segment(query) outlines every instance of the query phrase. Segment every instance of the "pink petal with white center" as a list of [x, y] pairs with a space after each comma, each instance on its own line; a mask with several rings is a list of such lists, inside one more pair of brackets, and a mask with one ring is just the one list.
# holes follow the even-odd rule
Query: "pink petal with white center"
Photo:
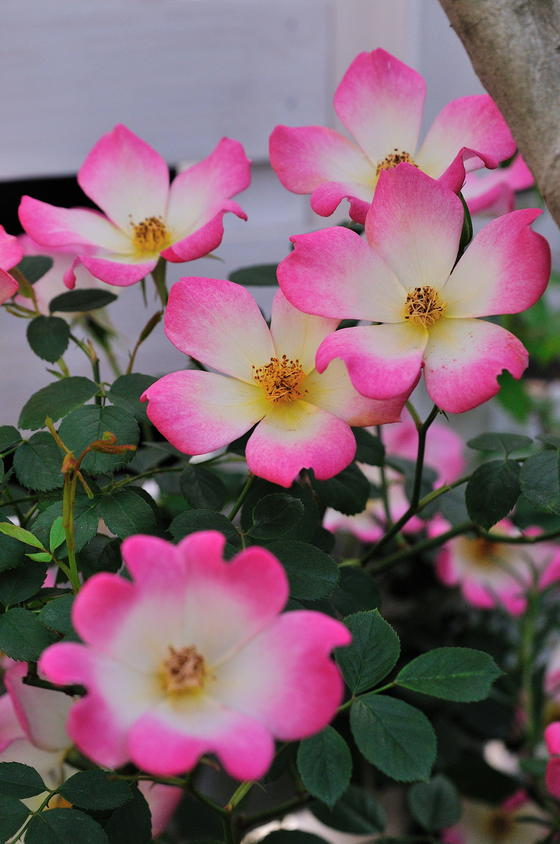
[[[354, 186], [360, 199], [371, 201], [375, 179], [375, 167], [355, 144], [332, 129], [316, 126], [294, 128], [280, 125], [273, 130], [269, 144], [271, 165], [284, 187], [298, 194], [311, 194], [328, 184], [333, 197], [325, 209], [319, 193], [312, 201], [312, 207], [318, 213], [329, 215], [344, 197], [346, 187], [352, 194]], [[318, 198], [320, 210], [315, 207]]]
[[528, 363], [528, 354], [524, 346], [514, 335], [497, 325], [482, 320], [468, 319], [444, 319], [432, 326], [424, 357], [424, 370], [427, 391], [436, 405], [446, 412], [458, 413], [473, 409], [494, 396], [500, 389], [497, 378], [505, 369], [516, 378], [520, 378]]
[[274, 742], [270, 732], [256, 720], [241, 713], [229, 710], [206, 698], [199, 711], [178, 712], [176, 708], [166, 704], [141, 718], [131, 731], [129, 739], [131, 758], [141, 768], [159, 776], [176, 775], [192, 769], [204, 753], [215, 753], [228, 773], [239, 780], [259, 779], [266, 773], [274, 757]]
[[334, 106], [339, 118], [356, 139], [371, 160], [376, 163], [382, 160], [396, 149], [413, 155], [416, 148], [422, 117], [426, 83], [417, 72], [382, 49], [377, 49], [370, 53], [360, 53], [351, 64], [338, 87], [334, 97]]
[[18, 282], [7, 272], [0, 268], [0, 305], [14, 296], [18, 289]]
[[349, 203], [349, 218], [363, 225], [373, 197], [373, 189], [368, 185], [349, 182], [327, 182], [315, 189], [311, 197], [310, 203], [313, 211], [322, 216], [329, 216], [334, 212], [343, 199], [347, 199]]
[[542, 212], [538, 209], [524, 209], [509, 213], [487, 224], [476, 236], [467, 248], [451, 275], [442, 293], [446, 306], [446, 316], [463, 318], [521, 312], [534, 304], [544, 291], [549, 280], [551, 263], [550, 248], [545, 238], [533, 231], [529, 226]]
[[0, 696], [0, 753], [4, 751], [6, 747], [15, 740], [24, 736], [24, 732], [16, 713], [11, 697], [7, 692]]
[[[225, 536], [212, 530], [188, 535], [177, 547], [183, 560], [188, 584], [184, 609], [184, 639], [195, 642], [212, 667], [220, 663], [273, 621], [288, 601], [289, 588], [285, 569], [269, 551], [259, 547], [250, 547], [240, 552], [229, 562], [224, 561]], [[220, 624], [215, 623], [219, 617]]]
[[256, 475], [284, 487], [290, 487], [302, 469], [313, 469], [316, 477], [320, 480], [331, 478], [347, 467], [355, 456], [356, 446], [355, 438], [348, 424], [335, 416], [304, 401], [297, 401], [283, 406], [278, 405], [257, 425], [246, 446], [246, 458], [249, 469]]
[[204, 159], [178, 174], [171, 185], [166, 221], [175, 241], [179, 241], [209, 222], [223, 209], [230, 210], [227, 201], [248, 187], [250, 182], [250, 162], [246, 156], [242, 145], [237, 141], [223, 137], [211, 154]]
[[147, 414], [150, 420], [171, 444], [186, 454], [204, 454], [227, 445], [242, 435], [264, 416], [270, 407], [261, 389], [234, 378], [229, 378], [218, 374], [196, 370], [185, 370], [164, 376], [148, 388], [141, 399], [148, 402]]
[[388, 267], [358, 234], [345, 227], [338, 226], [290, 238], [295, 248], [278, 266], [278, 279], [283, 293], [293, 305], [305, 312], [338, 319], [364, 319], [383, 322], [402, 322], [406, 290]]
[[467, 174], [462, 193], [472, 214], [483, 213], [494, 216], [508, 212], [514, 209], [516, 191], [522, 191], [534, 186], [534, 177], [519, 153], [510, 166], [492, 171], [472, 172]]
[[19, 217], [23, 227], [33, 240], [42, 245], [53, 247], [74, 247], [76, 251], [83, 250], [84, 254], [90, 254], [99, 248], [109, 253], [124, 255], [133, 251], [130, 238], [117, 228], [105, 217], [96, 211], [83, 208], [61, 208], [23, 195], [19, 208]]
[[315, 355], [319, 345], [325, 337], [335, 330], [339, 322], [337, 318], [332, 319], [306, 314], [296, 308], [289, 302], [281, 291], [277, 291], [273, 298], [270, 329], [276, 352], [276, 356], [286, 355], [289, 359], [298, 360], [307, 374], [315, 367]]
[[[428, 466], [438, 472], [437, 484], [448, 484], [457, 479], [465, 469], [465, 461], [463, 455], [463, 441], [460, 436], [447, 426], [436, 422], [429, 428], [426, 440], [425, 455], [425, 461]], [[418, 433], [415, 423], [406, 411], [405, 419], [395, 425], [388, 425], [383, 432], [383, 440], [387, 452], [414, 461], [417, 455], [418, 441]]]
[[0, 225], [0, 268], [4, 270], [10, 270], [20, 262], [23, 256], [23, 251], [18, 239], [16, 236], [10, 235], [5, 231], [4, 227]]
[[204, 364], [228, 375], [253, 383], [253, 368], [266, 364], [275, 353], [273, 342], [267, 325], [253, 296], [243, 287], [230, 281], [190, 277], [181, 279], [171, 289], [165, 316], [165, 329], [167, 337], [179, 350]]
[[358, 326], [337, 331], [327, 337], [318, 350], [316, 358], [317, 370], [322, 373], [332, 359], [341, 358], [346, 365], [352, 384], [362, 395], [377, 399], [406, 399], [416, 384], [420, 375], [424, 350], [428, 339], [428, 332], [423, 328], [405, 322], [393, 325]]
[[547, 749], [550, 754], [560, 754], [560, 721], [556, 721], [551, 723], [545, 728], [544, 737]]
[[[121, 257], [116, 255], [106, 259], [86, 256], [80, 256], [79, 261], [93, 276], [114, 286], [125, 287], [137, 283], [147, 276], [155, 268], [157, 260], [139, 260], [129, 256]], [[72, 289], [75, 285], [75, 274], [72, 267], [72, 281], [69, 285], [65, 274], [65, 284]]]
[[322, 614], [311, 611], [293, 611], [279, 616], [273, 624], [256, 637], [229, 661], [222, 665], [213, 690], [213, 696], [227, 707], [257, 719], [279, 739], [288, 741], [303, 738], [321, 730], [332, 720], [341, 701], [344, 687], [339, 670], [329, 657], [333, 648], [348, 645], [351, 640], [350, 632], [342, 623]]
[[366, 236], [371, 247], [375, 249], [396, 275], [406, 290], [424, 285], [439, 289], [444, 285], [456, 260], [463, 223], [464, 213], [460, 199], [451, 191], [413, 166], [404, 163], [381, 173], [372, 205], [366, 219]]
[[132, 224], [137, 224], [150, 217], [159, 217], [165, 219], [169, 188], [169, 171], [166, 163], [156, 151], [122, 124], [118, 124], [113, 130], [100, 138], [88, 155], [78, 172], [78, 183], [87, 196], [95, 202], [116, 225], [125, 231], [129, 231]]
[[391, 422], [398, 422], [406, 399], [402, 396], [393, 399], [379, 400], [363, 397], [353, 386], [344, 363], [338, 359], [332, 361], [323, 373], [311, 372], [305, 382], [306, 393], [305, 398], [307, 402], [329, 412], [353, 426], [364, 426], [385, 424]]
[[516, 144], [507, 125], [494, 102], [487, 94], [458, 98], [447, 104], [437, 116], [415, 158], [419, 167], [433, 177], [438, 178], [445, 175], [451, 189], [460, 189], [462, 181], [457, 179], [457, 173], [453, 174], [452, 184], [446, 171], [453, 163], [462, 148], [468, 148], [469, 154], [478, 156], [487, 167], [494, 168], [502, 161], [511, 157], [515, 152]]
[[4, 682], [23, 730], [32, 743], [43, 750], [58, 751], [68, 748], [71, 744], [66, 725], [73, 698], [65, 694], [28, 685], [22, 682], [27, 673], [27, 664], [18, 662], [9, 667], [4, 677]]
[[144, 780], [138, 783], [139, 790], [147, 801], [151, 814], [152, 837], [155, 838], [162, 834], [168, 825], [174, 812], [183, 798], [184, 792], [182, 788], [160, 784]]
[[214, 251], [221, 243], [224, 232], [223, 218], [225, 213], [231, 212], [243, 220], [247, 220], [247, 216], [236, 202], [228, 201], [214, 217], [191, 234], [176, 242], [170, 247], [162, 252], [162, 256], [168, 261], [178, 263], [198, 259]]

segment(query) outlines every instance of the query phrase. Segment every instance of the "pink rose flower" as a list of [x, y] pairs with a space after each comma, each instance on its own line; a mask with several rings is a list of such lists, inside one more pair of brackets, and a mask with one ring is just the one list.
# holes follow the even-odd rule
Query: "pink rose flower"
[[266, 772], [274, 757], [274, 738], [289, 742], [322, 730], [333, 717], [342, 699], [343, 683], [337, 666], [328, 658], [332, 648], [349, 644], [351, 634], [343, 624], [315, 611], [294, 611], [279, 615], [288, 598], [288, 582], [284, 569], [275, 557], [263, 548], [249, 547], [229, 562], [223, 561], [224, 536], [214, 531], [193, 533], [176, 546], [152, 536], [133, 536], [123, 542], [123, 557], [134, 581], [103, 572], [86, 581], [73, 606], [73, 624], [85, 644], [59, 643], [47, 648], [40, 661], [40, 672], [55, 684], [81, 683], [89, 693], [71, 708], [67, 729], [78, 748], [100, 765], [116, 768], [130, 760], [153, 775], [174, 775], [191, 770], [203, 753], [215, 753], [229, 774], [239, 779], [258, 779]]
[[464, 162], [468, 159], [471, 168], [486, 166], [493, 168], [514, 154], [515, 144], [508, 127], [491, 98], [487, 94], [462, 97], [447, 104], [436, 118], [420, 146], [419, 139], [426, 85], [420, 74], [382, 49], [358, 54], [348, 69], [334, 96], [334, 107], [340, 120], [356, 141], [350, 140], [332, 129], [316, 126], [294, 128], [277, 125], [270, 138], [270, 162], [286, 189], [299, 194], [310, 194], [313, 211], [323, 216], [331, 215], [344, 197], [350, 200], [350, 216], [359, 223], [364, 221], [381, 173], [401, 162], [409, 162], [455, 191], [460, 191], [465, 177]]
[[166, 335], [177, 348], [216, 372], [185, 370], [167, 375], [148, 388], [141, 399], [148, 400], [148, 415], [151, 421], [176, 448], [188, 454], [203, 454], [222, 447], [244, 434], [258, 423], [247, 444], [246, 459], [252, 473], [288, 488], [303, 468], [312, 468], [319, 479], [328, 479], [343, 470], [354, 458], [356, 445], [350, 426], [364, 426], [398, 420], [405, 397], [397, 397], [388, 402], [365, 399], [353, 388], [343, 364], [336, 362], [319, 376], [315, 368], [315, 353], [322, 340], [336, 328], [339, 320], [309, 316], [296, 310], [279, 291], [273, 301], [271, 325], [269, 329], [254, 299], [246, 289], [229, 281], [186, 277], [173, 286], [165, 316]]
[[[219, 245], [223, 235], [223, 215], [229, 211], [246, 220], [246, 214], [231, 197], [247, 188], [250, 180], [250, 164], [239, 142], [226, 138], [221, 140], [209, 157], [178, 174], [170, 186], [168, 165], [157, 152], [123, 125], [119, 124], [95, 144], [78, 172], [78, 181], [85, 194], [101, 208], [104, 214], [84, 208], [59, 208], [27, 196], [22, 197], [19, 213], [22, 224], [32, 239], [43, 246], [71, 248], [76, 256], [75, 265], [81, 262], [94, 276], [112, 285], [127, 286], [138, 282], [154, 269], [160, 256], [171, 262], [181, 262], [203, 257]], [[64, 277], [67, 286], [74, 287], [75, 277], [71, 268]]]
[[545, 774], [545, 782], [547, 789], [551, 795], [557, 799], [560, 799], [560, 722], [556, 721], [549, 724], [544, 731], [544, 736], [547, 749], [550, 755]]
[[0, 225], [0, 305], [12, 297], [18, 291], [18, 283], [8, 271], [18, 264], [23, 256], [17, 237], [10, 235], [5, 231], [4, 227]]
[[322, 372], [332, 359], [343, 358], [353, 384], [360, 393], [379, 400], [410, 393], [424, 370], [427, 390], [436, 405], [447, 412], [461, 412], [472, 409], [499, 392], [497, 377], [505, 368], [519, 379], [527, 365], [528, 353], [520, 341], [502, 327], [477, 317], [519, 312], [531, 306], [542, 295], [550, 275], [550, 249], [545, 239], [531, 230], [529, 225], [541, 212], [536, 209], [518, 210], [492, 221], [479, 232], [455, 265], [463, 222], [463, 207], [457, 195], [409, 164], [382, 173], [366, 223], [366, 239], [342, 226], [292, 237], [296, 249], [278, 265], [278, 278], [284, 294], [298, 309], [321, 316], [365, 320], [382, 324], [357, 326], [332, 333], [321, 343], [316, 356], [317, 371]]
[[532, 173], [519, 153], [508, 167], [496, 169], [492, 172], [485, 171], [479, 172], [469, 172], [466, 177], [465, 183], [461, 191], [472, 214], [483, 214], [491, 216], [496, 216], [514, 210], [516, 192], [528, 189], [534, 185], [534, 179]]

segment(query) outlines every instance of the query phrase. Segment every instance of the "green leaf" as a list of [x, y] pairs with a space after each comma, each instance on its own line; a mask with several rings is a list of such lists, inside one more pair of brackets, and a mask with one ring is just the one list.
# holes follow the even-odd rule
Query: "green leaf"
[[52, 299], [49, 306], [50, 312], [64, 312], [68, 313], [79, 312], [84, 312], [98, 309], [104, 307], [117, 299], [116, 295], [111, 293], [107, 290], [92, 288], [94, 289], [82, 289], [70, 291], [59, 295]]
[[401, 700], [386, 696], [371, 693], [357, 699], [350, 709], [350, 721], [352, 732], [358, 748], [367, 760], [388, 776], [400, 782], [409, 782], [428, 779], [436, 757], [436, 737], [430, 722], [423, 713]]
[[475, 450], [495, 452], [504, 452], [506, 456], [515, 451], [524, 450], [530, 447], [532, 443], [532, 439], [523, 435], [507, 433], [484, 433], [467, 441], [467, 447]]
[[117, 405], [131, 414], [139, 421], [144, 421], [147, 419], [146, 410], [146, 404], [140, 401], [140, 397], [157, 379], [153, 376], [137, 373], [119, 376], [112, 385], [108, 393], [108, 397], [112, 404]]
[[0, 650], [13, 659], [23, 661], [36, 661], [44, 649], [52, 643], [53, 639], [49, 632], [33, 613], [25, 609], [16, 607], [0, 616]]
[[455, 787], [446, 777], [439, 775], [426, 783], [416, 783], [410, 789], [407, 796], [408, 805], [412, 815], [425, 830], [432, 831], [438, 831], [456, 824], [461, 814], [461, 808], [459, 796]]
[[348, 646], [337, 650], [336, 659], [346, 682], [353, 694], [359, 694], [383, 680], [396, 664], [400, 653], [400, 644], [398, 636], [391, 626], [383, 619], [377, 610], [355, 613], [343, 620], [352, 634], [352, 643]]
[[67, 349], [70, 336], [70, 329], [68, 323], [63, 319], [56, 317], [37, 316], [28, 324], [27, 333], [27, 340], [33, 352], [42, 359], [53, 363], [60, 359]]
[[120, 807], [113, 811], [109, 820], [105, 825], [105, 831], [109, 839], [110, 844], [148, 844], [152, 841], [151, 828], [151, 812], [145, 799], [138, 789], [134, 786], [132, 799]]
[[467, 485], [465, 497], [467, 509], [470, 517], [475, 523], [487, 529], [508, 515], [515, 505], [520, 494], [520, 484], [519, 479], [520, 471], [518, 463], [507, 460], [495, 460], [484, 464], [477, 468]]
[[22, 409], [18, 423], [21, 428], [34, 430], [45, 426], [45, 417], [49, 417], [55, 422], [75, 408], [83, 404], [98, 392], [99, 388], [94, 382], [87, 378], [80, 376], [71, 376], [52, 383], [33, 394]]
[[15, 762], [0, 762], [0, 792], [3, 796], [24, 799], [37, 795], [47, 790], [47, 788], [38, 772], [31, 766], [13, 761]]
[[299, 830], [276, 830], [261, 840], [261, 844], [326, 844], [325, 840], [317, 835]]
[[533, 408], [533, 401], [528, 393], [526, 383], [522, 380], [517, 380], [508, 372], [503, 372], [497, 379], [500, 385], [500, 390], [496, 397], [499, 402], [513, 417], [517, 422], [526, 422]]
[[[0, 793], [0, 840], [5, 841], [9, 840], [18, 831], [25, 821], [29, 813], [29, 809], [17, 799]], [[3, 788], [0, 783], [0, 790]]]
[[67, 594], [52, 600], [47, 603], [41, 610], [38, 617], [44, 625], [56, 631], [66, 635], [71, 634], [75, 634], [71, 619], [71, 613], [75, 595]]
[[29, 531], [18, 526], [10, 522], [0, 523], [0, 532], [5, 535], [9, 536], [25, 544], [44, 550], [42, 543]]
[[87, 810], [103, 811], [117, 808], [133, 798], [131, 787], [125, 782], [117, 779], [109, 773], [98, 770], [87, 770], [78, 772], [65, 781], [59, 789], [59, 793], [71, 804]]
[[385, 449], [381, 440], [362, 428], [352, 428], [357, 444], [357, 449], [355, 459], [358, 462], [376, 466], [383, 466], [385, 458]]
[[143, 496], [135, 489], [130, 488], [118, 490], [101, 498], [98, 507], [98, 514], [106, 523], [110, 531], [122, 539], [136, 533], [144, 533], [151, 534], [157, 529], [156, 520], [153, 509]]
[[385, 814], [383, 809], [369, 792], [355, 785], [351, 785], [331, 810], [322, 804], [313, 803], [310, 808], [314, 815], [327, 826], [343, 832], [357, 834], [369, 834], [382, 832], [386, 823]]
[[235, 546], [240, 546], [240, 538], [238, 532], [229, 520], [223, 515], [214, 511], [205, 509], [188, 510], [181, 513], [173, 519], [169, 527], [169, 531], [175, 540], [179, 540], [196, 531], [203, 530], [216, 530], [224, 534], [228, 542]]
[[345, 565], [339, 568], [340, 576], [339, 584], [331, 597], [331, 601], [335, 608], [343, 617], [362, 610], [369, 610], [377, 608], [380, 603], [380, 594], [373, 577], [361, 569], [354, 566]]
[[490, 655], [480, 650], [458, 647], [441, 647], [433, 650], [419, 656], [402, 669], [395, 680], [398, 685], [409, 689], [443, 699], [464, 702], [471, 702], [483, 700], [488, 696], [493, 683], [502, 673]]
[[30, 256], [24, 256], [16, 268], [26, 277], [24, 278], [32, 285], [45, 275], [53, 266], [54, 262], [52, 258], [45, 255], [34, 255]]
[[31, 565], [20, 566], [13, 570], [2, 572], [0, 575], [0, 602], [6, 606], [22, 602], [30, 598], [38, 592], [41, 588], [45, 579], [47, 570], [45, 565], [43, 565], [38, 562]]
[[[117, 438], [116, 445], [137, 445], [139, 440], [139, 428], [133, 416], [118, 407], [90, 405], [75, 410], [63, 419], [59, 429], [59, 434], [64, 443], [75, 455], [79, 455], [92, 442], [103, 439], [105, 433], [109, 432]], [[93, 475], [109, 473], [121, 468], [133, 459], [135, 453], [133, 449], [114, 454], [110, 454], [94, 451], [87, 454], [81, 464], [83, 471]]]
[[49, 563], [52, 559], [52, 554], [49, 552], [36, 552], [32, 553], [26, 553], [26, 557], [36, 562]]
[[28, 441], [19, 446], [14, 455], [14, 464], [16, 475], [21, 485], [31, 490], [46, 491], [62, 487], [63, 483], [63, 476], [61, 472], [63, 455], [49, 432], [40, 432], [32, 435]]
[[370, 484], [367, 478], [356, 465], [352, 464], [332, 479], [325, 481], [312, 480], [313, 486], [323, 504], [347, 515], [353, 515], [361, 512], [365, 509], [367, 501], [370, 495]]
[[292, 530], [295, 524], [304, 517], [304, 505], [299, 499], [286, 494], [274, 493], [263, 498], [254, 506], [252, 517], [253, 524], [249, 532], [253, 538], [259, 540], [273, 539], [284, 535]]
[[65, 540], [65, 534], [62, 516], [57, 516], [51, 526], [49, 533], [49, 548], [51, 552], [53, 552], [62, 545]]
[[246, 286], [277, 286], [278, 283], [276, 274], [277, 264], [262, 264], [241, 268], [232, 272], [228, 277], [230, 281]]
[[324, 730], [300, 743], [297, 758], [298, 769], [304, 785], [310, 794], [332, 807], [346, 790], [349, 785], [352, 772], [352, 759], [349, 747], [346, 742], [334, 728], [327, 726]]
[[1, 534], [0, 535], [0, 572], [11, 570], [25, 562], [26, 549], [24, 545], [16, 540]]
[[14, 426], [9, 425], [0, 426], [0, 453], [3, 453], [22, 440], [22, 438], [18, 431]]
[[96, 534], [82, 549], [78, 556], [79, 566], [80, 571], [85, 577], [89, 577], [98, 572], [105, 571], [116, 573], [122, 565], [122, 561], [120, 553], [120, 541], [101, 534]]
[[464, 216], [460, 240], [458, 254], [461, 255], [464, 251], [472, 239], [473, 233], [473, 226], [470, 211], [467, 203], [462, 194], [463, 193], [459, 193], [459, 197], [461, 200], [463, 206]]
[[312, 545], [296, 540], [279, 540], [266, 542], [266, 547], [278, 558], [286, 570], [290, 585], [290, 593], [294, 598], [316, 600], [328, 597], [334, 591], [339, 579], [339, 570], [335, 562], [329, 555]]
[[523, 464], [520, 474], [521, 491], [534, 506], [546, 513], [560, 514], [560, 470], [559, 455], [557, 451], [547, 449], [528, 458]]
[[81, 811], [69, 808], [51, 809], [34, 816], [27, 829], [25, 840], [27, 844], [67, 844], [71, 842], [80, 842], [80, 844], [107, 844], [108, 839], [104, 830], [93, 818]]
[[195, 509], [221, 510], [227, 498], [227, 490], [223, 481], [216, 473], [202, 466], [189, 463], [181, 474], [179, 481], [181, 492], [190, 506]]
[[[78, 552], [96, 533], [99, 519], [96, 510], [96, 503], [83, 495], [76, 497], [74, 508], [74, 525], [76, 548]], [[50, 539], [52, 525], [57, 519], [61, 519], [62, 507], [62, 501], [57, 501], [45, 508], [37, 517], [32, 525], [35, 534], [45, 543]], [[66, 539], [62, 530], [62, 541]]]

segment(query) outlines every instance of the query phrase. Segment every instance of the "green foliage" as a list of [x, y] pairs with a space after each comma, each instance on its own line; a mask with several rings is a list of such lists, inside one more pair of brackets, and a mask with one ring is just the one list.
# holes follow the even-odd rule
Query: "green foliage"
[[46, 787], [42, 779], [36, 770], [28, 765], [17, 762], [0, 762], [0, 794], [4, 796], [20, 799], [24, 799], [32, 797], [45, 791]]
[[101, 826], [91, 817], [83, 812], [76, 809], [66, 808], [60, 809], [54, 808], [36, 815], [31, 820], [26, 832], [26, 844], [62, 844], [62, 842], [80, 842], [80, 844], [107, 844], [107, 835]]
[[82, 376], [71, 376], [52, 383], [33, 394], [23, 407], [18, 423], [21, 428], [34, 430], [45, 426], [45, 420], [48, 416], [55, 422], [75, 408], [83, 404], [95, 395], [99, 387], [91, 380]]
[[189, 463], [182, 472], [179, 480], [181, 492], [190, 506], [195, 509], [221, 510], [224, 506], [227, 499], [227, 490], [225, 484], [218, 474], [200, 465]]
[[48, 272], [53, 266], [53, 259], [45, 255], [33, 255], [31, 256], [24, 256], [17, 266], [17, 268], [25, 277], [30, 284], [34, 284]]
[[0, 426], [0, 453], [5, 452], [12, 447], [21, 441], [21, 436], [16, 428], [11, 425]]
[[240, 538], [238, 532], [226, 516], [208, 509], [198, 509], [186, 511], [181, 513], [173, 519], [169, 527], [169, 531], [175, 540], [179, 540], [196, 531], [205, 530], [215, 530], [224, 534], [228, 543], [236, 548], [240, 547]]
[[[74, 509], [74, 526], [76, 549], [80, 550], [96, 533], [98, 524], [98, 515], [96, 511], [96, 502], [82, 495], [76, 498]], [[62, 527], [62, 501], [57, 501], [40, 512], [32, 525], [34, 532], [45, 545], [50, 541], [52, 528], [56, 521], [61, 530]], [[65, 540], [63, 528], [59, 535], [63, 543]], [[60, 551], [58, 556], [65, 556]]]
[[[25, 805], [16, 798], [0, 793], [0, 835], [0, 840], [5, 841], [9, 840], [20, 828], [28, 815], [29, 811]], [[2, 789], [2, 784], [0, 784], [0, 792]]]
[[284, 494], [271, 494], [258, 501], [253, 510], [253, 522], [249, 533], [255, 541], [273, 539], [284, 535], [292, 530], [295, 524], [303, 518], [305, 509], [303, 503], [297, 498]]
[[59, 295], [52, 299], [49, 306], [51, 313], [58, 312], [72, 313], [77, 312], [85, 312], [98, 309], [104, 307], [117, 299], [116, 295], [107, 290], [94, 288], [90, 289], [82, 289], [70, 291]]
[[0, 602], [6, 606], [22, 602], [27, 600], [36, 594], [42, 586], [46, 576], [47, 570], [46, 566], [35, 560], [32, 565], [21, 565], [14, 569], [0, 573]]
[[487, 529], [508, 515], [515, 505], [520, 494], [520, 468], [516, 462], [509, 460], [493, 460], [478, 467], [467, 484], [466, 493], [466, 504], [470, 518], [477, 524]]
[[379, 606], [381, 599], [379, 590], [373, 577], [360, 568], [345, 565], [339, 568], [340, 578], [339, 583], [331, 597], [332, 604], [343, 617], [359, 611], [372, 609]]
[[262, 264], [241, 268], [231, 273], [228, 277], [230, 281], [246, 286], [277, 286], [278, 282], [276, 276], [277, 264]]
[[52, 363], [56, 362], [65, 352], [68, 346], [70, 335], [70, 330], [66, 320], [56, 317], [38, 316], [29, 323], [27, 331], [27, 339], [32, 350], [39, 357]]
[[14, 457], [14, 466], [16, 475], [21, 484], [26, 488], [43, 492], [62, 487], [63, 483], [63, 477], [61, 470], [63, 455], [49, 432], [40, 432], [33, 435], [16, 450]]
[[137, 533], [153, 534], [156, 530], [156, 520], [153, 509], [139, 490], [131, 487], [116, 490], [101, 497], [98, 507], [98, 514], [105, 522], [110, 531], [122, 539]]
[[483, 433], [467, 441], [467, 446], [472, 449], [491, 452], [502, 452], [507, 456], [514, 451], [525, 450], [531, 446], [532, 442], [531, 438], [523, 435], [506, 433]]
[[456, 824], [460, 817], [461, 811], [459, 796], [455, 787], [446, 777], [439, 775], [426, 783], [416, 783], [410, 789], [407, 796], [409, 809], [412, 815], [423, 828], [431, 832], [438, 831]]
[[357, 444], [357, 448], [355, 460], [358, 462], [376, 466], [382, 466], [385, 458], [385, 449], [381, 440], [363, 428], [352, 428]]
[[69, 634], [75, 637], [75, 633], [71, 619], [71, 612], [74, 599], [74, 595], [70, 594], [66, 594], [52, 600], [45, 604], [38, 615], [39, 619], [45, 626], [65, 635]]
[[109, 810], [117, 808], [132, 799], [133, 794], [130, 786], [124, 781], [115, 779], [111, 774], [98, 770], [79, 771], [65, 781], [59, 789], [59, 793], [71, 804], [86, 810]]
[[436, 757], [436, 737], [430, 722], [422, 712], [401, 700], [387, 696], [371, 693], [360, 697], [353, 703], [350, 713], [351, 729], [358, 748], [368, 761], [388, 776], [400, 782], [412, 782], [416, 780], [426, 780], [429, 776]]
[[398, 636], [393, 629], [381, 616], [377, 610], [355, 613], [344, 620], [352, 635], [351, 645], [338, 650], [336, 658], [344, 676], [346, 683], [353, 694], [358, 694], [371, 688], [386, 677], [396, 664], [400, 653], [400, 644]]
[[523, 464], [520, 474], [520, 482], [521, 490], [526, 498], [536, 507], [547, 513], [560, 514], [560, 472], [559, 455], [557, 451], [551, 449], [547, 449], [528, 458]]
[[469, 702], [484, 700], [490, 692], [492, 684], [502, 673], [488, 653], [468, 648], [444, 647], [432, 650], [419, 656], [402, 669], [396, 679], [397, 685], [418, 692], [452, 701]]
[[368, 791], [355, 785], [350, 785], [347, 790], [333, 807], [329, 809], [324, 804], [318, 803], [311, 804], [311, 810], [318, 819], [327, 826], [343, 832], [358, 835], [364, 835], [382, 832], [386, 823], [385, 814], [382, 807]]
[[351, 464], [350, 466], [330, 480], [320, 481], [314, 478], [312, 484], [322, 504], [347, 515], [353, 515], [363, 511], [370, 495], [370, 484], [367, 478], [355, 464]]
[[108, 399], [114, 404], [131, 414], [139, 421], [144, 421], [147, 419], [146, 410], [146, 404], [140, 401], [140, 396], [156, 381], [155, 377], [138, 373], [131, 373], [133, 374], [123, 375], [118, 377], [111, 386], [108, 392]]
[[262, 840], [262, 844], [325, 844], [325, 839], [314, 834], [298, 830], [278, 830], [269, 834]]
[[132, 799], [128, 801], [113, 811], [108, 821], [105, 825], [105, 832], [111, 844], [148, 844], [152, 841], [151, 828], [151, 814], [146, 800], [137, 788], [132, 788]]
[[42, 543], [29, 531], [9, 522], [0, 523], [0, 532], [5, 535], [13, 538], [25, 544], [27, 544], [40, 549], [44, 549]]
[[[128, 412], [117, 407], [91, 405], [75, 410], [65, 417], [59, 426], [59, 435], [67, 447], [78, 457], [92, 442], [102, 440], [107, 433], [116, 436], [116, 446], [130, 445], [136, 446], [139, 439], [139, 429], [136, 421]], [[104, 453], [96, 450], [88, 452], [81, 464], [81, 469], [92, 475], [98, 475], [113, 472], [130, 462], [134, 455], [134, 450], [126, 450], [115, 453]]]
[[331, 807], [336, 803], [349, 786], [352, 769], [352, 759], [349, 747], [343, 738], [336, 730], [329, 726], [319, 733], [301, 742], [299, 747], [297, 759], [298, 770], [304, 785], [309, 793]]
[[331, 557], [313, 545], [296, 540], [274, 540], [264, 545], [280, 560], [288, 575], [291, 596], [298, 599], [316, 600], [328, 597], [334, 591], [339, 579], [339, 571], [337, 565]]
[[43, 624], [39, 621], [34, 613], [22, 608], [14, 607], [0, 616], [0, 650], [13, 659], [24, 661], [36, 661], [44, 649], [53, 642], [53, 638]]

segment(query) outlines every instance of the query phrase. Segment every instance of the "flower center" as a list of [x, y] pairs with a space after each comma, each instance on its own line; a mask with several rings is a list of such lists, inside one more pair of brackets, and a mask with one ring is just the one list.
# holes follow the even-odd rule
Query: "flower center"
[[510, 836], [515, 826], [515, 822], [509, 814], [503, 811], [498, 809], [490, 815], [486, 822], [487, 830], [493, 841], [504, 841]]
[[495, 566], [495, 552], [496, 548], [495, 543], [483, 538], [469, 539], [470, 544], [472, 559], [474, 563], [482, 568], [490, 568]]
[[443, 316], [445, 311], [445, 306], [441, 299], [437, 290], [430, 286], [423, 286], [410, 289], [406, 297], [404, 311], [404, 319], [413, 323], [427, 328], [431, 326]]
[[281, 358], [272, 357], [268, 363], [258, 368], [253, 366], [253, 378], [263, 389], [266, 399], [274, 403], [295, 401], [303, 398], [307, 391], [301, 387], [305, 377], [302, 365], [298, 359], [289, 359], [283, 354]]
[[159, 670], [159, 678], [166, 695], [178, 695], [192, 693], [201, 690], [204, 685], [207, 673], [206, 664], [204, 658], [193, 644], [179, 649], [169, 646], [169, 655], [162, 663]]
[[390, 153], [381, 161], [377, 164], [376, 173], [376, 177], [379, 178], [380, 174], [383, 170], [389, 170], [401, 163], [407, 163], [417, 167], [411, 156], [408, 152], [394, 148], [394, 150]]
[[145, 219], [141, 222], [136, 224], [132, 222], [133, 234], [133, 243], [137, 254], [144, 255], [149, 255], [158, 254], [170, 244], [171, 238], [169, 233], [162, 218], [153, 216]]

